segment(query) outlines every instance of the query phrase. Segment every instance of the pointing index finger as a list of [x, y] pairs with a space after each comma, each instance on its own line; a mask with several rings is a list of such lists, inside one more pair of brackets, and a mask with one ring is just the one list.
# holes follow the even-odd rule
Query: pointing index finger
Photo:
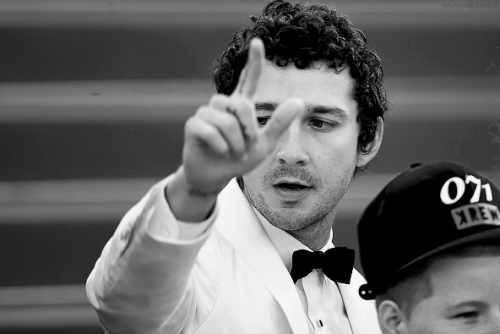
[[256, 92], [257, 86], [261, 73], [264, 61], [264, 44], [259, 38], [255, 38], [251, 41], [247, 63], [244, 68], [241, 74], [239, 82], [237, 87], [236, 92], [242, 95], [247, 98], [251, 99]]
[[262, 133], [263, 137], [266, 142], [268, 148], [273, 149], [276, 143], [283, 133], [287, 130], [290, 125], [294, 120], [301, 112], [304, 108], [304, 104], [301, 99], [296, 98], [292, 98], [282, 103], [274, 112], [268, 124], [262, 129]]

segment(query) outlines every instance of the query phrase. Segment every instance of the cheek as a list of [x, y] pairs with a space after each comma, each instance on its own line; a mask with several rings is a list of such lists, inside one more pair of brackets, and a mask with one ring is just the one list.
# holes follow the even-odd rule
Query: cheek
[[329, 138], [323, 138], [315, 143], [313, 151], [314, 151], [314, 159], [331, 169], [337, 170], [338, 166], [351, 164], [357, 158], [357, 138], [351, 131], [343, 131], [333, 135]]
[[428, 319], [422, 319], [419, 321], [412, 321], [411, 325], [407, 327], [408, 329], [407, 333], [412, 334], [472, 334], [470, 333], [457, 331], [457, 330], [446, 325], [438, 321], [432, 319], [426, 318]]
[[455, 332], [455, 330], [450, 329], [447, 322], [440, 315], [440, 307], [436, 305], [428, 300], [423, 300], [412, 311], [409, 320], [407, 320], [408, 334], [459, 334], [459, 332]]
[[407, 324], [407, 333], [412, 334], [435, 334], [436, 332], [434, 331], [435, 327], [432, 320], [430, 319], [426, 319], [418, 316], [414, 314], [412, 314], [411, 318]]
[[359, 132], [357, 123], [351, 123], [339, 132], [337, 137], [336, 138], [336, 142], [337, 142], [339, 146], [341, 146], [346, 149], [352, 149], [357, 147], [358, 139]]
[[324, 146], [330, 146], [334, 150], [339, 152], [343, 152], [350, 153], [356, 149], [358, 140], [358, 128], [357, 124], [353, 121], [348, 121], [347, 123], [336, 129], [327, 135], [321, 135], [314, 138], [317, 142]]
[[255, 169], [250, 172], [244, 175], [243, 178], [245, 185], [245, 187], [250, 187], [256, 183], [259, 178], [259, 174], [257, 169]]

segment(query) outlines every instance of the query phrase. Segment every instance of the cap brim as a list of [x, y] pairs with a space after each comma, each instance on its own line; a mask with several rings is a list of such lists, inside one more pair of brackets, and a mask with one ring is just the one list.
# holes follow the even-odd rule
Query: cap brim
[[491, 240], [500, 239], [500, 227], [477, 233], [458, 239], [436, 248], [428, 252], [423, 254], [410, 262], [399, 268], [397, 271], [407, 268], [415, 263], [428, 258], [436, 254], [444, 251], [451, 248], [472, 243], [479, 241], [487, 241]]
[[[408, 263], [396, 270], [396, 273], [422, 260], [424, 260], [444, 251], [461, 245], [465, 245], [473, 243], [480, 241], [486, 241], [498, 239], [500, 242], [500, 228], [495, 228], [490, 230], [476, 233], [472, 235], [458, 239], [443, 245], [432, 250], [422, 255]], [[378, 292], [375, 292], [373, 284], [367, 283], [360, 287], [359, 292], [360, 295], [363, 299], [368, 300], [374, 299]], [[364, 290], [363, 292], [360, 290]]]

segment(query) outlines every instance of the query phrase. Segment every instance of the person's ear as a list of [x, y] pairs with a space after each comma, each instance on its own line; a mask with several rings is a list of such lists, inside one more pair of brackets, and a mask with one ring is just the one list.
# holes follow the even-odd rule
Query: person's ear
[[377, 310], [378, 312], [378, 318], [380, 327], [383, 334], [406, 334], [407, 332], [406, 318], [400, 307], [392, 300], [383, 300], [379, 305]]
[[378, 152], [381, 145], [382, 140], [384, 131], [384, 122], [382, 118], [378, 116], [377, 120], [375, 137], [370, 143], [366, 145], [364, 152], [358, 152], [357, 167], [362, 167], [366, 165], [375, 157]]

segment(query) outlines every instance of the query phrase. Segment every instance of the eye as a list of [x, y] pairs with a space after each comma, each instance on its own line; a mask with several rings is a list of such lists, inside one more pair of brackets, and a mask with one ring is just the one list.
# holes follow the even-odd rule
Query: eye
[[458, 314], [453, 317], [455, 318], [459, 318], [464, 319], [471, 320], [475, 319], [479, 317], [479, 312], [475, 311], [471, 311], [467, 312], [463, 312]]
[[316, 129], [321, 130], [327, 130], [331, 129], [336, 126], [335, 125], [334, 123], [325, 121], [320, 119], [312, 119], [308, 121], [308, 125]]
[[266, 125], [268, 122], [270, 118], [271, 117], [257, 117], [257, 121], [259, 125], [260, 126], [262, 127]]

